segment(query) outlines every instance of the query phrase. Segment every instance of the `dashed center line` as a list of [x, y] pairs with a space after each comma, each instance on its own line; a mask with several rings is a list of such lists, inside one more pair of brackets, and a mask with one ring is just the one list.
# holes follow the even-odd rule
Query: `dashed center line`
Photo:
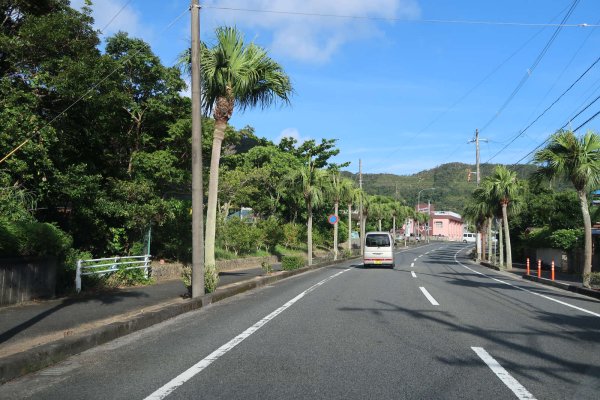
[[411, 271], [411, 274], [413, 278], [417, 278], [417, 277], [414, 271]]
[[411, 263], [410, 267], [413, 268], [414, 267], [414, 263], [415, 262]]
[[484, 349], [480, 347], [471, 347], [474, 352], [481, 358], [496, 375], [519, 399], [528, 400], [535, 400], [535, 397], [529, 392], [513, 377]]
[[440, 305], [439, 304], [424, 287], [420, 287], [420, 289], [425, 296], [430, 302], [432, 305], [436, 306]]

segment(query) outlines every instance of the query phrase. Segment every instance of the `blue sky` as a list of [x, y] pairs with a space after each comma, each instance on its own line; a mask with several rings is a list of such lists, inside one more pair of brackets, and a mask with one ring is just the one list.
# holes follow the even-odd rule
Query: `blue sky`
[[[411, 174], [449, 162], [475, 163], [475, 145], [469, 143], [477, 127], [481, 132], [481, 162], [512, 164], [522, 159], [552, 133], [570, 120], [573, 130], [600, 110], [600, 99], [577, 118], [572, 117], [600, 95], [600, 62], [534, 124], [509, 145], [512, 140], [561, 95], [600, 55], [600, 7], [600, 0], [580, 0], [565, 24], [554, 40], [541, 57], [552, 36], [575, 0], [506, 0], [493, 2], [469, 0], [328, 0], [207, 0], [201, 2], [201, 38], [211, 44], [214, 30], [218, 25], [235, 25], [244, 32], [246, 39], [268, 49], [271, 56], [281, 64], [291, 77], [295, 90], [291, 106], [234, 113], [230, 123], [237, 128], [252, 125], [258, 135], [277, 142], [283, 136], [293, 136], [300, 140], [335, 138], [341, 151], [336, 162], [351, 161], [350, 171], [358, 171], [358, 158], [362, 159], [364, 173]], [[174, 65], [177, 55], [190, 44], [189, 0], [94, 0], [95, 26], [108, 36], [120, 29], [149, 43], [165, 65]], [[600, 116], [578, 130], [581, 134], [588, 129], [600, 132]], [[71, 0], [78, 8], [84, 0]], [[346, 18], [333, 16], [355, 16], [361, 18]]]

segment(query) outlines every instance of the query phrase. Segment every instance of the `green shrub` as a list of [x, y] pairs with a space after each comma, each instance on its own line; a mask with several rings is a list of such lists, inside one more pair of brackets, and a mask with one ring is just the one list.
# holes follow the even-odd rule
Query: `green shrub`
[[342, 258], [346, 259], [347, 258], [351, 258], [353, 254], [351, 250], [346, 249], [342, 249], [340, 253]]
[[521, 236], [524, 244], [529, 247], [535, 248], [539, 248], [548, 247], [549, 245], [550, 236], [552, 232], [549, 227], [543, 227], [541, 228], [534, 228], [529, 231]]
[[218, 272], [215, 265], [210, 264], [205, 266], [205, 293], [211, 293], [215, 291], [217, 287], [219, 281], [219, 277]]
[[298, 269], [304, 266], [304, 260], [302, 257], [298, 256], [283, 256], [282, 259], [282, 270], [293, 270]]
[[[205, 288], [205, 293], [211, 293], [215, 291], [217, 287], [219, 280], [219, 276], [215, 266], [213, 265], [206, 265], [205, 268], [204, 278]], [[182, 280], [184, 284], [188, 290], [188, 294], [191, 295], [192, 287], [192, 270], [191, 265], [185, 265], [182, 269]]]
[[268, 219], [259, 221], [258, 224], [258, 229], [260, 229], [261, 237], [260, 241], [267, 251], [274, 248], [276, 245], [284, 242], [284, 230], [281, 223], [277, 219], [273, 217], [269, 217]]
[[33, 256], [37, 256], [41, 257], [48, 256], [64, 259], [65, 255], [72, 245], [72, 238], [64, 232], [52, 224], [35, 222], [21, 221], [2, 221], [0, 224], [0, 257]]
[[263, 270], [265, 274], [270, 274], [272, 271], [272, 267], [270, 263], [266, 261], [263, 261], [261, 264], [262, 270]]
[[576, 248], [580, 248], [583, 242], [584, 233], [582, 229], [561, 229], [555, 231], [550, 235], [549, 239], [549, 243], [553, 249], [554, 248], [565, 250], [572, 250]]
[[589, 277], [591, 287], [593, 287], [600, 288], [600, 272], [592, 272], [587, 274], [586, 273], [585, 279], [588, 279]]
[[303, 241], [303, 226], [293, 223], [288, 223], [283, 226], [283, 245], [287, 248], [297, 248]]

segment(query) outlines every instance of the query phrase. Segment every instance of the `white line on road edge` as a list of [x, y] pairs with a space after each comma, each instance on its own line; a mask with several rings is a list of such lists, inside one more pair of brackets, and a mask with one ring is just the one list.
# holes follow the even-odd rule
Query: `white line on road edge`
[[417, 277], [414, 271], [411, 271], [411, 274], [413, 278], [417, 278]]
[[484, 349], [480, 347], [471, 347], [474, 352], [479, 356], [507, 387], [520, 399], [535, 400], [535, 397], [529, 392], [514, 378]]
[[148, 396], [145, 400], [156, 400], [163, 399], [184, 383], [206, 368], [212, 363], [231, 350], [240, 343], [254, 333], [271, 320], [291, 306], [307, 294], [323, 284], [348, 271], [350, 269], [346, 269], [335, 274], [317, 283], [290, 300], [280, 307], [228, 342], [188, 369]]
[[454, 256], [455, 261], [460, 265], [469, 270], [475, 273], [498, 282], [529, 293], [543, 298], [566, 306], [595, 316], [600, 318], [600, 314], [591, 311], [562, 301], [521, 287], [499, 279], [494, 278], [490, 276], [475, 270], [463, 264], [457, 260], [457, 254], [463, 250], [459, 250]]
[[430, 302], [432, 305], [436, 306], [440, 305], [439, 304], [429, 293], [424, 287], [420, 287], [420, 289], [422, 292]]

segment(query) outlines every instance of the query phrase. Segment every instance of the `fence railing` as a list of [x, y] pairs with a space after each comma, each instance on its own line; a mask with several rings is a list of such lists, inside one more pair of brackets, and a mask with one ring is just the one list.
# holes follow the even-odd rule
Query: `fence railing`
[[77, 265], [75, 281], [76, 291], [79, 293], [81, 289], [82, 276], [95, 275], [101, 275], [116, 272], [120, 270], [145, 269], [146, 278], [148, 277], [151, 257], [150, 255], [143, 255], [141, 256], [129, 256], [93, 259], [84, 260], [82, 259], [78, 260]]

